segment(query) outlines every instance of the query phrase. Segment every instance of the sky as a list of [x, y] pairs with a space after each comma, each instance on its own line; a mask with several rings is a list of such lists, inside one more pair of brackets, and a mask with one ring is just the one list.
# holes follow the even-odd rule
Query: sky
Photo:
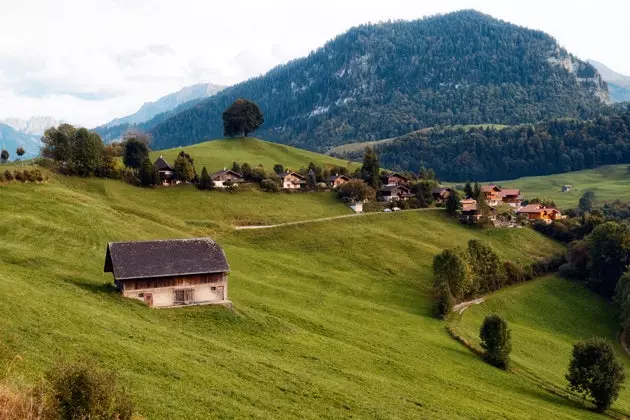
[[465, 9], [475, 9], [510, 22], [549, 33], [563, 46], [582, 59], [594, 59], [621, 73], [630, 75], [630, 56], [627, 45], [630, 35], [630, 2], [621, 0], [578, 1], [564, 0], [447, 0], [435, 1], [413, 0], [229, 0], [0, 0], [0, 119], [8, 117], [27, 118], [34, 115], [52, 116], [79, 125], [92, 127], [134, 112], [143, 104], [192, 84], [204, 82], [228, 85], [262, 74], [277, 65], [305, 55], [335, 36], [359, 24], [396, 19], [412, 20], [435, 14]]

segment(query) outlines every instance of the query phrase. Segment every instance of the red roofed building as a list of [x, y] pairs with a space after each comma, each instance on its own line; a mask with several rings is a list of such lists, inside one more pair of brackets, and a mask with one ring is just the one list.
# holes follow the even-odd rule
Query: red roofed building
[[548, 223], [562, 218], [561, 212], [554, 208], [549, 208], [544, 206], [540, 204], [529, 204], [525, 206], [518, 209], [517, 214], [521, 215], [526, 215], [529, 221], [543, 220]]

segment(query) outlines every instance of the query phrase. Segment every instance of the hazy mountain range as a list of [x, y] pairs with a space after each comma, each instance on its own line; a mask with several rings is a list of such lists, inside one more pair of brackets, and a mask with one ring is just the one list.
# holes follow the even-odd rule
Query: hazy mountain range
[[614, 71], [605, 65], [594, 60], [589, 60], [587, 61], [596, 68], [608, 85], [609, 94], [612, 102], [617, 102], [630, 101], [630, 76], [623, 75]]

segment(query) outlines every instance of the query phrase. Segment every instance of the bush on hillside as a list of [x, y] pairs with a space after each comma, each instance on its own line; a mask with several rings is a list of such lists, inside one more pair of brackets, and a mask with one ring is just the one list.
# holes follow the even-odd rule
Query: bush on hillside
[[617, 399], [621, 385], [625, 379], [623, 365], [616, 359], [613, 347], [610, 343], [600, 337], [575, 343], [573, 348], [572, 357], [566, 378], [569, 382], [569, 389], [590, 398], [596, 406], [599, 412], [605, 411]]
[[515, 284], [523, 282], [526, 280], [525, 269], [520, 265], [511, 261], [506, 261], [502, 264], [506, 275], [507, 283], [510, 284]]
[[5, 177], [6, 181], [10, 181], [9, 182], [14, 180], [14, 176], [12, 172], [8, 170], [7, 169], [4, 173], [4, 179]]
[[199, 181], [197, 185], [197, 188], [201, 190], [211, 190], [214, 186], [214, 184], [211, 179], [209, 175], [206, 167], [204, 166], [202, 169], [201, 175], [199, 179]]
[[355, 202], [369, 200], [371, 201], [375, 199], [376, 195], [376, 191], [371, 187], [364, 181], [359, 179], [352, 179], [339, 187], [338, 196], [341, 199], [346, 201]]
[[472, 290], [474, 281], [472, 270], [470, 266], [466, 252], [461, 249], [457, 248], [455, 249], [446, 249], [434, 257], [433, 264], [433, 269], [435, 280], [435, 286], [440, 288], [443, 283], [448, 284], [453, 297], [458, 300], [467, 296]]
[[447, 282], [443, 282], [438, 288], [437, 294], [436, 305], [436, 315], [439, 319], [443, 319], [449, 315], [452, 312], [454, 304], [454, 300]]
[[279, 192], [280, 188], [279, 184], [270, 179], [263, 179], [260, 183], [260, 185], [261, 189], [267, 192]]
[[504, 369], [509, 368], [509, 355], [511, 351], [511, 332], [506, 322], [499, 315], [490, 315], [485, 318], [480, 330], [481, 347], [485, 350], [484, 359], [492, 365]]

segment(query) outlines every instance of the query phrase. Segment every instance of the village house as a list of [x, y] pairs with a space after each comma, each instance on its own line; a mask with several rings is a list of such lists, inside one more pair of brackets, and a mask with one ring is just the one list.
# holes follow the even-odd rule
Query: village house
[[432, 194], [433, 198], [436, 203], [444, 203], [446, 200], [450, 195], [452, 191], [452, 189], [451, 188], [443, 187], [437, 187], [432, 190]]
[[[482, 215], [478, 208], [476, 200], [472, 199], [461, 200], [462, 209], [460, 215], [460, 221], [464, 223], [474, 224], [478, 222], [482, 217]], [[496, 221], [496, 211], [494, 208], [490, 208], [490, 213], [487, 217], [492, 221]]]
[[213, 174], [210, 177], [213, 183], [215, 188], [223, 188], [229, 185], [237, 185], [244, 182], [243, 176], [235, 171], [224, 168], [224, 169]]
[[404, 176], [397, 173], [392, 173], [390, 174], [382, 175], [381, 178], [381, 182], [384, 186], [401, 185], [407, 185], [408, 183], [408, 178]]
[[520, 195], [520, 189], [502, 189], [500, 193], [501, 199], [504, 204], [507, 204], [512, 207], [519, 208], [522, 201]]
[[481, 190], [485, 197], [486, 201], [488, 205], [494, 207], [498, 205], [502, 202], [502, 198], [501, 189], [497, 186], [492, 184], [488, 185], [481, 186]]
[[301, 175], [295, 172], [289, 171], [285, 171], [284, 173], [278, 174], [282, 182], [282, 189], [298, 189], [302, 188], [302, 186], [306, 184], [306, 179]]
[[350, 181], [350, 178], [344, 175], [340, 175], [336, 174], [337, 175], [331, 176], [329, 177], [327, 181], [328, 186], [335, 189], [339, 187], [349, 181]]
[[107, 244], [104, 272], [113, 273], [115, 285], [124, 297], [140, 300], [150, 307], [175, 307], [185, 305], [222, 304], [231, 307], [231, 303], [228, 299], [228, 280], [229, 266], [224, 252], [220, 246], [210, 238], [123, 242], [112, 242]]
[[523, 215], [527, 216], [527, 219], [531, 221], [541, 220], [547, 223], [551, 223], [552, 221], [557, 220], [562, 218], [561, 212], [554, 208], [549, 208], [544, 206], [540, 204], [529, 204], [517, 210], [517, 215]]
[[166, 186], [171, 184], [175, 182], [173, 168], [161, 155], [153, 164], [154, 167], [158, 172], [161, 184]]
[[397, 185], [386, 185], [378, 190], [378, 196], [379, 200], [389, 202], [400, 200], [406, 200], [414, 196], [409, 188], [403, 185]]

